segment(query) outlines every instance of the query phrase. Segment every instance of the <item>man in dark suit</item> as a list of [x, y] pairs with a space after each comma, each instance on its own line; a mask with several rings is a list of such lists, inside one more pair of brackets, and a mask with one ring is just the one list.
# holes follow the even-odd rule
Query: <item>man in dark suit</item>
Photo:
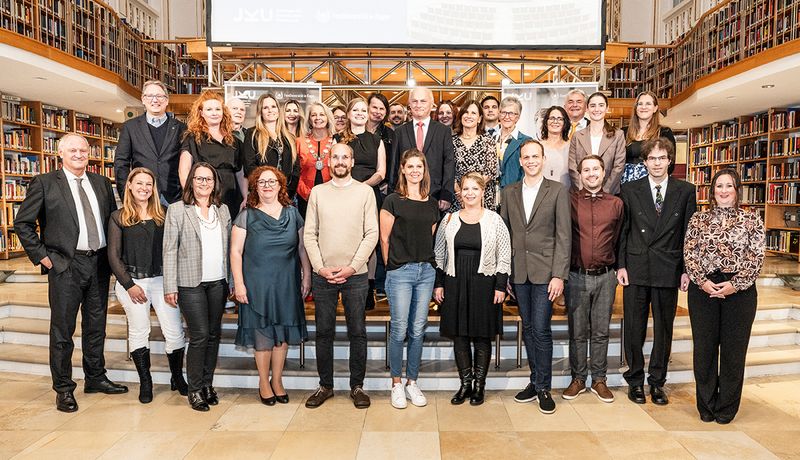
[[684, 237], [689, 220], [696, 209], [695, 187], [687, 182], [668, 177], [668, 168], [674, 160], [674, 147], [667, 139], [659, 137], [644, 143], [641, 155], [648, 171], [648, 177], [623, 184], [621, 194], [625, 206], [624, 220], [619, 242], [617, 280], [623, 286], [624, 324], [624, 353], [629, 368], [623, 375], [629, 386], [629, 400], [639, 404], [645, 404], [643, 347], [645, 341], [649, 311], [652, 306], [654, 336], [648, 371], [648, 380], [652, 402], [659, 405], [668, 404], [668, 398], [664, 390], [672, 342], [673, 324], [677, 305], [678, 289], [686, 291], [690, 282], [684, 268], [683, 251]]
[[512, 270], [511, 279], [518, 304], [523, 327], [523, 336], [531, 372], [529, 385], [515, 396], [515, 401], [522, 403], [538, 400], [539, 411], [548, 415], [556, 411], [551, 394], [553, 343], [551, 325], [552, 301], [564, 292], [564, 282], [569, 276], [571, 241], [571, 212], [568, 190], [561, 183], [543, 178], [544, 148], [538, 141], [529, 138], [521, 145], [519, 162], [525, 174], [522, 180], [502, 189], [501, 214], [510, 231], [512, 246]]
[[[74, 346], [72, 336], [75, 330], [77, 313], [81, 308], [83, 369], [85, 376], [84, 393], [127, 393], [127, 387], [113, 383], [105, 375], [104, 346], [110, 271], [106, 251], [106, 231], [110, 214], [117, 208], [110, 181], [103, 176], [87, 172], [89, 145], [85, 138], [76, 134], [67, 134], [60, 139], [58, 149], [63, 165], [62, 169], [35, 177], [31, 180], [15, 221], [15, 230], [30, 260], [36, 265], [41, 264], [43, 273], [48, 275], [49, 304], [51, 309], [49, 359], [54, 389], [57, 393], [56, 403], [58, 411], [75, 412], [78, 406], [73, 394], [76, 384], [72, 379], [72, 353]], [[37, 235], [37, 220], [41, 231]]]
[[[125, 184], [130, 171], [137, 167], [145, 167], [156, 173], [158, 189], [162, 203], [166, 205], [179, 200], [181, 189], [178, 178], [178, 170], [181, 142], [186, 125], [166, 112], [169, 101], [169, 94], [165, 85], [156, 79], [144, 82], [141, 99], [146, 110], [145, 114], [127, 121], [123, 124], [115, 154], [114, 166], [117, 184]], [[124, 187], [117, 187], [120, 200], [124, 195]]]
[[454, 199], [455, 169], [452, 132], [450, 128], [430, 118], [433, 105], [433, 95], [430, 89], [422, 87], [416, 87], [409, 94], [409, 104], [413, 120], [395, 129], [395, 139], [389, 164], [388, 173], [389, 192], [393, 191], [399, 176], [399, 160], [403, 152], [411, 148], [417, 148], [425, 154], [430, 176], [430, 195], [439, 201], [439, 210], [444, 211], [449, 209]]

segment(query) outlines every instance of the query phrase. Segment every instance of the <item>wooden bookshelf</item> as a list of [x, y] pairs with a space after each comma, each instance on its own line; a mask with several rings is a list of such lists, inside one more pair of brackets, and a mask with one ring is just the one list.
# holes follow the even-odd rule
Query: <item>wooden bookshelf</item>
[[697, 186], [697, 201], [701, 207], [708, 204], [711, 177], [717, 170], [727, 167], [737, 169], [742, 178], [741, 204], [762, 214], [767, 230], [767, 250], [773, 253], [800, 259], [800, 225], [800, 122], [800, 107], [773, 108], [768, 111], [744, 116], [689, 130], [688, 179]]
[[608, 74], [607, 88], [611, 93], [611, 98], [635, 98], [638, 93], [642, 91], [645, 71], [642, 65], [644, 60], [644, 49], [640, 48], [629, 48], [626, 59], [611, 69]]
[[4, 139], [0, 147], [0, 155], [4, 159], [0, 171], [0, 181], [3, 187], [0, 192], [0, 260], [24, 254], [13, 229], [13, 219], [25, 195], [30, 180], [36, 175], [52, 171], [59, 167], [59, 158], [57, 152], [57, 140], [67, 133], [76, 132], [86, 137], [90, 145], [90, 157], [88, 170], [105, 175], [113, 180], [113, 161], [121, 124], [94, 116], [36, 101], [28, 100], [11, 95], [0, 94], [2, 109], [0, 124]]

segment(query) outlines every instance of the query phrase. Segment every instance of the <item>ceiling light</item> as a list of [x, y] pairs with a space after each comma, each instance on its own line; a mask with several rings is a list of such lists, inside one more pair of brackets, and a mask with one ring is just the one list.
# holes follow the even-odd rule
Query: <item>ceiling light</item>
[[696, 117], [695, 118], [703, 116], [700, 114], [692, 114], [692, 117]]
[[33, 77], [34, 79], [44, 81], [48, 79], [45, 77], [40, 76], [37, 76]]
[[81, 94], [85, 94], [88, 92], [84, 90], [76, 90], [73, 92]]
[[412, 87], [416, 86], [416, 80], [412, 77], [407, 80], [407, 86]]
[[510, 79], [506, 78], [503, 78], [501, 81], [501, 86], [505, 86], [508, 85], [512, 83]]
[[775, 85], [773, 84], [766, 84], [761, 86], [762, 89], [770, 89], [775, 87]]
[[454, 83], [454, 85], [462, 85], [462, 81], [461, 79], [457, 79]]
[[105, 103], [106, 101], [101, 100], [98, 100], [94, 101], [94, 103]]
[[124, 111], [121, 109], [116, 109], [117, 114], [118, 113], [122, 113]]
[[720, 107], [718, 106], [711, 106], [710, 109], [717, 109]]
[[680, 120], [676, 121], [676, 124], [682, 124], [682, 122], [683, 121]]
[[737, 97], [734, 95], [729, 95], [731, 96], [727, 96], [726, 99], [734, 99]]
[[457, 94], [456, 92], [452, 91], [447, 94], [453, 95]]

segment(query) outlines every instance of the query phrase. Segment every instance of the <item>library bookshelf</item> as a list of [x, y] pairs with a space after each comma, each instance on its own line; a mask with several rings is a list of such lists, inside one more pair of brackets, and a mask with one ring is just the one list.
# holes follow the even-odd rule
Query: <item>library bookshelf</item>
[[78, 133], [86, 138], [90, 146], [88, 170], [108, 177], [113, 181], [114, 175], [113, 162], [121, 124], [109, 120], [41, 102], [23, 99], [12, 95], [0, 94], [2, 109], [0, 125], [3, 135], [3, 141], [0, 148], [3, 160], [0, 176], [3, 187], [0, 196], [0, 259], [6, 259], [24, 254], [13, 228], [14, 218], [25, 196], [28, 184], [34, 176], [52, 171], [60, 166], [57, 148], [58, 139], [68, 133]]
[[689, 130], [688, 180], [696, 185], [698, 206], [706, 206], [709, 202], [711, 177], [721, 168], [736, 168], [742, 179], [741, 202], [743, 206], [750, 207], [762, 214], [767, 231], [767, 250], [771, 253], [800, 259], [800, 107], [784, 108], [773, 108], [767, 111], [723, 121]]

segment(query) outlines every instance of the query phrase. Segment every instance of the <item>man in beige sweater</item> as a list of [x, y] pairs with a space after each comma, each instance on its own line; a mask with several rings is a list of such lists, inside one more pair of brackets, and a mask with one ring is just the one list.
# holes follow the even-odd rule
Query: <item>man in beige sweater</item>
[[333, 346], [338, 298], [341, 293], [345, 313], [348, 339], [350, 343], [349, 361], [351, 397], [356, 408], [367, 408], [370, 404], [369, 396], [362, 390], [366, 369], [367, 339], [365, 321], [365, 305], [368, 288], [367, 262], [378, 241], [378, 225], [376, 203], [372, 188], [350, 177], [354, 162], [352, 149], [347, 144], [335, 144], [331, 150], [329, 164], [332, 180], [313, 188], [309, 198], [304, 231], [304, 243], [313, 268], [312, 286], [315, 302], [316, 348], [317, 367], [320, 378], [320, 386], [308, 399], [305, 404], [308, 408], [317, 408], [333, 395]]

